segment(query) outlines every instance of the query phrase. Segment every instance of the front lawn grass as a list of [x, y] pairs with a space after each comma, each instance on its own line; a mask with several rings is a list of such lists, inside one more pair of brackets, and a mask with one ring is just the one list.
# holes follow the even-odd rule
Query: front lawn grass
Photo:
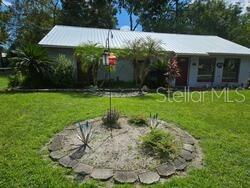
[[5, 75], [1, 75], [0, 73], [0, 89], [3, 89], [8, 87], [8, 77]]
[[[78, 93], [0, 93], [0, 187], [75, 187], [79, 186], [84, 187], [104, 187], [104, 183], [91, 181], [86, 184], [79, 184], [65, 177], [65, 175], [70, 175], [70, 171], [54, 165], [50, 160], [44, 160], [40, 154], [40, 150], [52, 137], [66, 126], [75, 121], [101, 116], [106, 110], [109, 104], [108, 98], [101, 98]], [[223, 98], [217, 99], [213, 102], [210, 101], [211, 93], [207, 93], [205, 103], [200, 103], [190, 102], [186, 103], [170, 102], [161, 103], [156, 101], [163, 97], [155, 94], [139, 98], [117, 98], [112, 101], [116, 108], [127, 115], [138, 115], [142, 114], [148, 116], [150, 112], [155, 113], [159, 113], [160, 118], [167, 121], [175, 122], [180, 127], [186, 130], [195, 137], [200, 139], [200, 144], [204, 153], [204, 168], [200, 170], [194, 169], [189, 172], [188, 176], [180, 178], [175, 177], [170, 181], [163, 184], [152, 185], [152, 187], [225, 187], [227, 188], [250, 187], [250, 122], [250, 91], [241, 91], [246, 97], [245, 103], [224, 103]], [[231, 99], [239, 99], [238, 95], [230, 93]], [[116, 185], [116, 187], [131, 187], [129, 186]]]

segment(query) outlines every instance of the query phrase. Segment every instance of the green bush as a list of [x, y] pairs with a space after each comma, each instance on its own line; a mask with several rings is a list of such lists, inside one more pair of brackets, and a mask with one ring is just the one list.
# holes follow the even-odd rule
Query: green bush
[[148, 125], [146, 124], [148, 123], [146, 118], [144, 116], [140, 115], [136, 116], [132, 116], [134, 117], [130, 118], [128, 122], [131, 124], [138, 126]]
[[174, 154], [176, 151], [176, 149], [174, 141], [171, 135], [168, 133], [159, 129], [152, 129], [151, 131], [144, 136], [141, 137], [142, 143], [142, 148], [151, 155], [156, 156], [162, 159], [167, 159], [171, 157], [171, 154]]
[[74, 80], [73, 79], [73, 62], [64, 55], [60, 54], [56, 60], [56, 64], [54, 66], [54, 70], [53, 81], [55, 86], [60, 87], [72, 87], [73, 85]]
[[22, 86], [24, 82], [25, 79], [20, 72], [16, 72], [15, 74], [11, 75], [8, 77], [9, 81], [8, 85], [9, 87], [13, 87]]

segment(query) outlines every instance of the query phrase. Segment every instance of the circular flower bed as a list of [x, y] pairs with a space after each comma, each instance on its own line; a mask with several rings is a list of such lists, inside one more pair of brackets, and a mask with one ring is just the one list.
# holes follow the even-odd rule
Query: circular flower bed
[[149, 184], [157, 182], [161, 179], [166, 179], [174, 175], [183, 174], [187, 169], [191, 165], [198, 167], [202, 165], [202, 157], [200, 148], [197, 141], [191, 135], [175, 126], [163, 121], [158, 121], [157, 129], [144, 125], [140, 126], [132, 124], [127, 117], [123, 117], [118, 120], [119, 129], [111, 129], [103, 125], [102, 118], [87, 120], [92, 127], [90, 140], [84, 148], [79, 132], [79, 123], [66, 127], [65, 129], [54, 137], [48, 145], [49, 154], [52, 159], [58, 161], [60, 165], [68, 168], [72, 168], [77, 175], [86, 178], [91, 178], [99, 180], [112, 181], [120, 183], [131, 183], [140, 182], [144, 184]]

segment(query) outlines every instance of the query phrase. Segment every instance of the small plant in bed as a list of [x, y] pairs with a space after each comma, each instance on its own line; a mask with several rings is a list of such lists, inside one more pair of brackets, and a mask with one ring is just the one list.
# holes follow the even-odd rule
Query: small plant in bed
[[172, 136], [168, 133], [160, 129], [151, 129], [151, 131], [145, 135], [141, 137], [142, 145], [141, 145], [143, 150], [148, 154], [159, 158], [163, 160], [166, 160], [170, 158], [176, 153], [176, 148], [174, 140]]
[[118, 121], [120, 117], [120, 113], [117, 110], [113, 109], [111, 110], [107, 110], [106, 114], [104, 114], [102, 118], [103, 124], [107, 126], [109, 128], [120, 128], [119, 122]]
[[134, 116], [130, 118], [128, 122], [133, 125], [139, 126], [143, 126], [147, 125], [147, 120], [144, 116], [140, 115], [136, 116]]
[[150, 119], [149, 117], [150, 127], [152, 129], [156, 129], [160, 123], [159, 124], [159, 120], [158, 113], [154, 114], [151, 114], [150, 112]]

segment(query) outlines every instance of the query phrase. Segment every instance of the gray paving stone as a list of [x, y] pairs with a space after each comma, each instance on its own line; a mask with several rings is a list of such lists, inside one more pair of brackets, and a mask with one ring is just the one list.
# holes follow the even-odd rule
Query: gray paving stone
[[194, 146], [190, 144], [183, 144], [183, 149], [188, 150], [186, 151], [194, 152], [195, 150]]
[[113, 170], [111, 169], [94, 169], [91, 174], [90, 176], [94, 179], [101, 180], [107, 180], [111, 178], [112, 176], [113, 178]]
[[159, 173], [158, 175], [156, 172], [147, 171], [149, 172], [147, 172], [140, 174], [139, 175], [140, 182], [144, 184], [152, 184], [158, 182], [160, 179]]
[[78, 163], [76, 160], [72, 160], [69, 156], [64, 156], [66, 157], [61, 158], [59, 161], [60, 164], [65, 167], [70, 168], [74, 166]]
[[49, 146], [49, 150], [52, 151], [56, 151], [62, 149], [63, 145], [64, 136], [62, 135], [57, 135], [51, 142]]
[[183, 138], [183, 142], [186, 144], [194, 145], [194, 141], [192, 137], [186, 134], [185, 134]]
[[187, 161], [191, 161], [194, 157], [194, 155], [190, 152], [186, 150], [182, 150], [180, 156]]
[[57, 150], [59, 151], [54, 151], [50, 153], [50, 157], [54, 160], [58, 160], [65, 156], [66, 154], [64, 152]]
[[175, 167], [172, 163], [168, 162], [169, 163], [165, 163], [156, 168], [156, 169], [158, 173], [161, 177], [168, 177], [174, 174], [175, 174], [176, 169], [175, 168]]
[[132, 171], [116, 171], [113, 178], [114, 178], [115, 181], [119, 183], [133, 183], [137, 181], [138, 177], [136, 173]]
[[92, 173], [93, 169], [93, 167], [89, 165], [81, 163], [79, 163], [73, 167], [73, 171], [77, 173], [86, 176], [84, 175], [88, 175]]
[[187, 162], [183, 159], [180, 157], [179, 157], [175, 159], [174, 162], [174, 163], [176, 170], [181, 171], [185, 170], [185, 169], [187, 166]]
[[84, 150], [86, 149], [82, 148], [80, 148], [78, 149], [71, 154], [70, 157], [73, 159], [79, 159], [84, 155], [85, 151]]

